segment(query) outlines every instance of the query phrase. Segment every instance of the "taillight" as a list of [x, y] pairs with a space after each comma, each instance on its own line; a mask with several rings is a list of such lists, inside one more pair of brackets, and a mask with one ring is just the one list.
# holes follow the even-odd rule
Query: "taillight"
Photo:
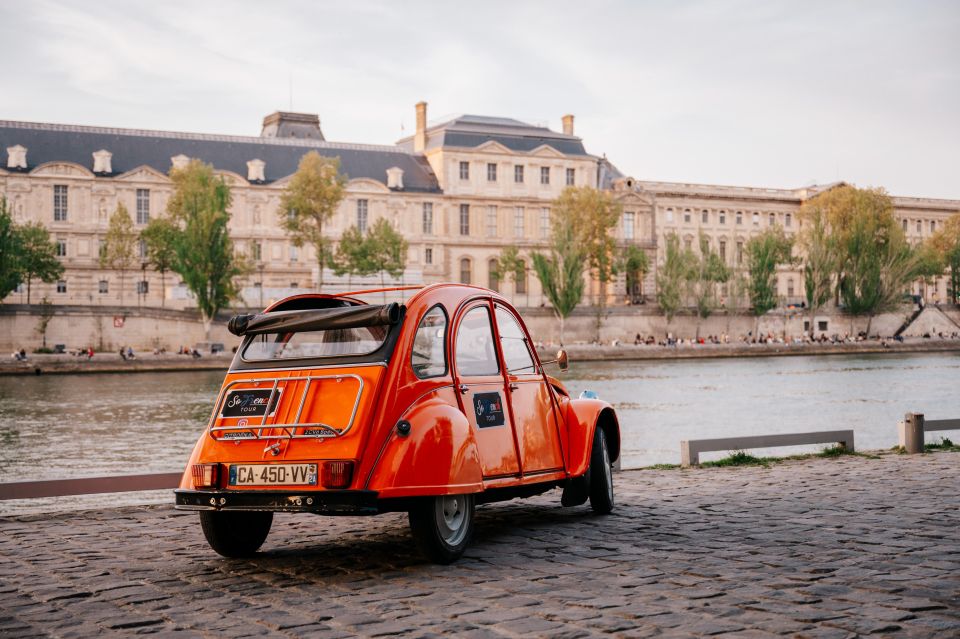
[[217, 488], [219, 483], [219, 474], [220, 464], [193, 464], [192, 469], [193, 482], [195, 488]]
[[353, 461], [327, 461], [323, 463], [321, 475], [321, 483], [324, 488], [331, 488], [338, 489], [347, 488], [350, 484], [352, 477], [353, 465]]

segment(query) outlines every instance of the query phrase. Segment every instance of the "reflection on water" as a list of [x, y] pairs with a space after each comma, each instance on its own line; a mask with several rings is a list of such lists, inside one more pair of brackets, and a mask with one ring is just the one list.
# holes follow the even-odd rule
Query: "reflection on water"
[[[627, 468], [679, 461], [679, 440], [687, 439], [854, 428], [858, 449], [888, 448], [896, 444], [896, 422], [908, 411], [924, 412], [928, 418], [960, 418], [960, 355], [949, 354], [845, 356], [576, 363], [560, 375], [575, 396], [585, 389], [594, 390], [617, 408], [623, 434], [623, 467]], [[0, 482], [9, 481], [171, 471], [181, 470], [209, 416], [222, 376], [220, 371], [11, 377], [0, 379]], [[11, 502], [0, 502], [0, 512], [23, 511]], [[100, 498], [68, 498], [73, 503], [99, 504]], [[169, 493], [159, 499], [169, 502]]]

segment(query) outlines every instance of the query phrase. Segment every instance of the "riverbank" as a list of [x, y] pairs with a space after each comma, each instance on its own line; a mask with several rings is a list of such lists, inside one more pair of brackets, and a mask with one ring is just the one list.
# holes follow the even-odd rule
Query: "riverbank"
[[[728, 344], [689, 344], [673, 346], [621, 344], [616, 345], [572, 344], [564, 347], [572, 361], [662, 360], [677, 359], [770, 357], [865, 354], [880, 353], [899, 353], [960, 352], [960, 339], [920, 338], [907, 338], [902, 342], [873, 340], [862, 342], [796, 344], [786, 343], [751, 344], [742, 343]], [[557, 346], [539, 346], [538, 351], [542, 359], [552, 359], [555, 355]]]
[[26, 362], [15, 361], [12, 357], [0, 363], [0, 375], [37, 375], [60, 374], [109, 373], [215, 370], [227, 370], [232, 360], [232, 353], [212, 355], [204, 355], [199, 358], [185, 355], [167, 354], [159, 355], [145, 354], [132, 359], [124, 360], [116, 353], [96, 353], [91, 359], [85, 356], [41, 354], [29, 354]]

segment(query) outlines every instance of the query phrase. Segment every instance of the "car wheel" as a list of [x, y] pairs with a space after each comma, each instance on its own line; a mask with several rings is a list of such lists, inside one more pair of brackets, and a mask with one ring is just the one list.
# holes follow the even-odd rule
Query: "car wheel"
[[425, 498], [409, 511], [409, 521], [415, 542], [422, 553], [433, 562], [441, 564], [449, 564], [462, 556], [473, 535], [475, 502], [473, 495], [461, 494]]
[[606, 514], [612, 511], [614, 506], [614, 498], [612, 474], [612, 467], [606, 435], [602, 428], [596, 427], [591, 454], [590, 473], [590, 493], [589, 498], [592, 509], [599, 514]]
[[202, 530], [211, 548], [220, 555], [230, 558], [247, 557], [256, 553], [266, 539], [271, 528], [273, 517], [273, 512], [231, 511], [203, 511], [199, 513]]

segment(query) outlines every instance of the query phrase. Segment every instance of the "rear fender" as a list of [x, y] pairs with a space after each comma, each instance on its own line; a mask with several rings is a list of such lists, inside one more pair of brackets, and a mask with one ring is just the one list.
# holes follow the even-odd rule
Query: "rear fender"
[[569, 403], [566, 418], [568, 433], [569, 450], [567, 467], [570, 475], [575, 477], [585, 474], [589, 467], [594, 434], [597, 427], [602, 428], [606, 436], [612, 462], [620, 457], [621, 441], [619, 425], [614, 409], [605, 401], [594, 399], [571, 399]]
[[475, 438], [466, 417], [455, 406], [456, 398], [441, 397], [445, 392], [453, 394], [450, 387], [436, 391], [427, 399], [418, 402], [404, 414], [400, 421], [410, 422], [409, 434], [403, 435], [393, 426], [378, 460], [368, 479], [366, 489], [378, 491], [380, 498], [467, 493], [482, 491], [482, 475]]

